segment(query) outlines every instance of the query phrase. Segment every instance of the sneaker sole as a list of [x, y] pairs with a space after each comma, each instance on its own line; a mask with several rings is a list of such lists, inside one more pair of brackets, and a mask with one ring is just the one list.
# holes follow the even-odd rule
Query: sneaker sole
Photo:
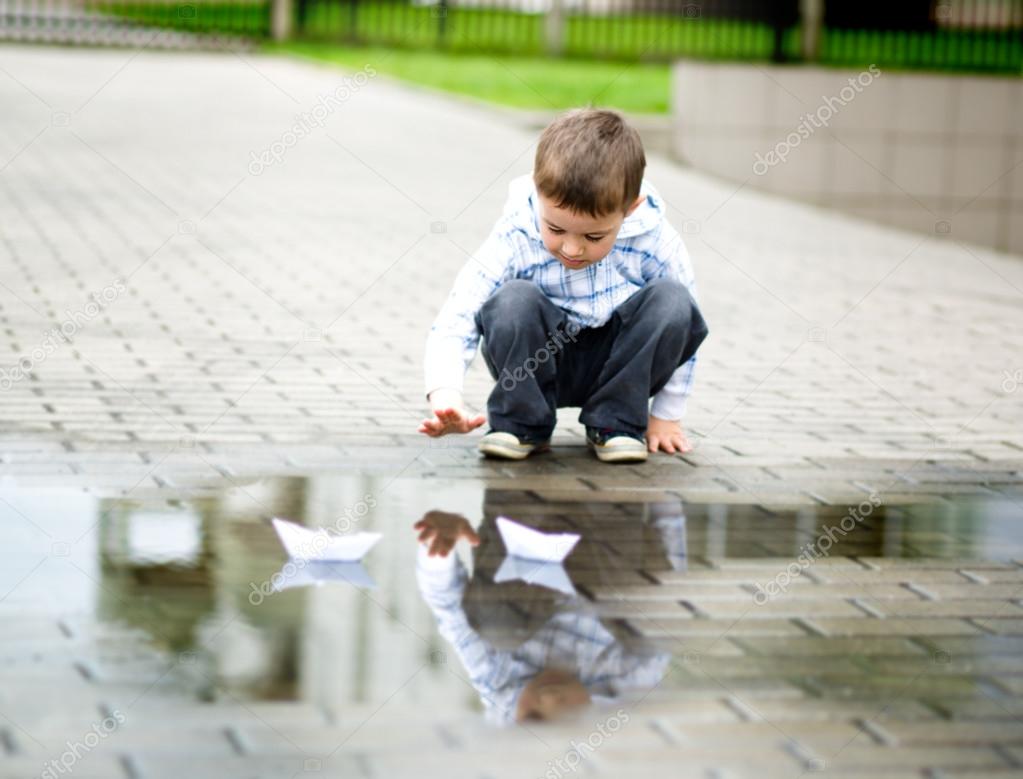
[[520, 446], [518, 447], [491, 442], [485, 443], [481, 442], [478, 447], [479, 451], [486, 456], [499, 459], [514, 460], [522, 460], [527, 458], [531, 455], [549, 451], [550, 449], [549, 445], [531, 446]]
[[625, 449], [608, 449], [597, 445], [589, 441], [587, 443], [600, 462], [613, 463], [646, 462], [648, 458], [648, 453], [645, 448]]

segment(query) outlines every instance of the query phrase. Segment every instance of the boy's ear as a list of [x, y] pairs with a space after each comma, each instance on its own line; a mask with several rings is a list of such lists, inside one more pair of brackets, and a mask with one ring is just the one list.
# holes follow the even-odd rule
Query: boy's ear
[[641, 194], [628, 208], [625, 213], [626, 217], [630, 215], [642, 204], [646, 197]]

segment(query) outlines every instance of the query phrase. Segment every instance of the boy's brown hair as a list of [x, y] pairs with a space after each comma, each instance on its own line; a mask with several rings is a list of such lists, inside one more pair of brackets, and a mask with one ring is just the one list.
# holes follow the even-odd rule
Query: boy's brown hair
[[594, 217], [601, 217], [618, 211], [625, 212], [639, 196], [646, 160], [640, 136], [616, 111], [588, 108], [574, 110], [559, 117], [546, 128], [540, 137], [534, 163], [534, 181], [538, 191], [553, 201], [556, 206]]

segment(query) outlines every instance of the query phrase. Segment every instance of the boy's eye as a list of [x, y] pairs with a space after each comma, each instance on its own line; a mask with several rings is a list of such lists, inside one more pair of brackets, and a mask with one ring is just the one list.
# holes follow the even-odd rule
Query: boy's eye
[[603, 239], [604, 236], [588, 236], [590, 235], [586, 236], [587, 240], [588, 240], [592, 242], [598, 242]]
[[564, 230], [559, 228], [549, 227], [550, 232], [554, 234], [561, 234], [565, 231]]

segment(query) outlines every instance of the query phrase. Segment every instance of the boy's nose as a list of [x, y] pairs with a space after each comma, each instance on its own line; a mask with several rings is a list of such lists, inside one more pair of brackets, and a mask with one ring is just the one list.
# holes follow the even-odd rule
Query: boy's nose
[[567, 243], [564, 243], [562, 249], [562, 253], [569, 257], [575, 258], [581, 255], [582, 253], [581, 247]]

